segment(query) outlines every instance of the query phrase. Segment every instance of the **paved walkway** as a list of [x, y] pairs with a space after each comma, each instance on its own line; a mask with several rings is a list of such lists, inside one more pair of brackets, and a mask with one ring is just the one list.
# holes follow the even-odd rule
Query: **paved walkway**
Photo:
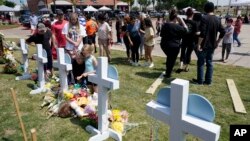
[[[249, 37], [250, 31], [250, 25], [243, 25], [242, 30], [242, 31], [239, 36], [240, 41], [241, 39], [242, 45], [241, 47], [236, 47], [236, 45], [234, 45], [233, 50], [234, 51], [230, 54], [229, 59], [227, 63], [224, 63], [217, 61], [221, 59], [221, 47], [219, 47], [215, 50], [214, 59], [216, 63], [219, 63], [224, 65], [228, 65], [241, 66], [245, 67], [250, 68], [250, 35]], [[19, 27], [17, 28], [4, 30], [0, 30], [0, 32], [4, 34], [6, 38], [27, 38], [30, 34], [30, 30], [28, 30], [23, 27]], [[160, 47], [160, 37], [159, 37], [157, 38], [156, 39], [156, 44], [153, 53], [154, 56], [158, 56], [165, 57], [165, 55], [162, 51]], [[113, 45], [112, 49], [121, 50], [125, 50], [125, 49], [124, 45]], [[114, 32], [113, 31], [113, 36], [115, 42], [116, 40], [115, 24], [114, 23], [112, 28]], [[192, 54], [192, 59], [197, 59], [195, 55], [195, 53]]]

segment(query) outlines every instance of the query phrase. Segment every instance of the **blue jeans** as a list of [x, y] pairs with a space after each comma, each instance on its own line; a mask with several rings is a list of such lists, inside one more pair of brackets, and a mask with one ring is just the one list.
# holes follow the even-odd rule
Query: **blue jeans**
[[209, 49], [207, 50], [199, 51], [195, 52], [197, 53], [198, 60], [197, 61], [197, 77], [198, 83], [202, 84], [204, 79], [203, 80], [204, 72], [204, 65], [206, 61], [206, 69], [205, 80], [204, 82], [208, 84], [211, 84], [212, 83], [213, 67], [213, 62], [212, 64], [214, 50], [213, 49]]
[[241, 43], [239, 39], [238, 40], [238, 36], [239, 34], [235, 32], [233, 34], [233, 42], [235, 39], [239, 47], [241, 44]]

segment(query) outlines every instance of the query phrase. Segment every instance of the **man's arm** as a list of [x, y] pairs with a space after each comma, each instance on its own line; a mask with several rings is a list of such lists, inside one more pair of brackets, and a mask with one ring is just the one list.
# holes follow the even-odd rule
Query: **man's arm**
[[206, 33], [207, 27], [205, 18], [202, 18], [201, 22], [200, 23], [200, 28], [199, 26], [200, 33], [198, 41], [197, 48], [198, 51], [202, 51], [202, 49], [201, 44], [204, 39], [206, 35]]

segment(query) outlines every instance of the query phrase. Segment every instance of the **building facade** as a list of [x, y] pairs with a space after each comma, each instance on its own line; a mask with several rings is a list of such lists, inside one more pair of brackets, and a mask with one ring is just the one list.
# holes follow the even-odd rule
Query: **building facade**
[[[96, 8], [100, 8], [100, 7], [104, 6], [108, 7], [112, 9], [120, 9], [124, 10], [128, 9], [128, 4], [120, 1], [121, 0], [76, 0], [76, 7], [81, 9], [84, 8], [85, 8], [90, 5]], [[72, 8], [72, 4], [71, 0], [56, 0], [56, 5], [55, 5], [54, 5], [53, 0], [27, 0], [28, 5], [29, 9], [33, 12], [37, 12], [40, 8], [41, 7], [41, 3], [44, 3], [44, 6], [50, 9], [50, 7], [53, 12], [55, 10], [54, 6], [56, 6], [56, 8], [64, 9], [71, 8]]]

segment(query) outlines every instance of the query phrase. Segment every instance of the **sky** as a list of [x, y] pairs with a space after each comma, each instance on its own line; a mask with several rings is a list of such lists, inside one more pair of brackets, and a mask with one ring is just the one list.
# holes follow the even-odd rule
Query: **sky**
[[227, 5], [229, 5], [229, 1], [231, 0], [209, 0], [207, 1], [213, 2], [215, 6], [217, 5], [217, 1], [218, 1], [218, 5], [222, 6]]

